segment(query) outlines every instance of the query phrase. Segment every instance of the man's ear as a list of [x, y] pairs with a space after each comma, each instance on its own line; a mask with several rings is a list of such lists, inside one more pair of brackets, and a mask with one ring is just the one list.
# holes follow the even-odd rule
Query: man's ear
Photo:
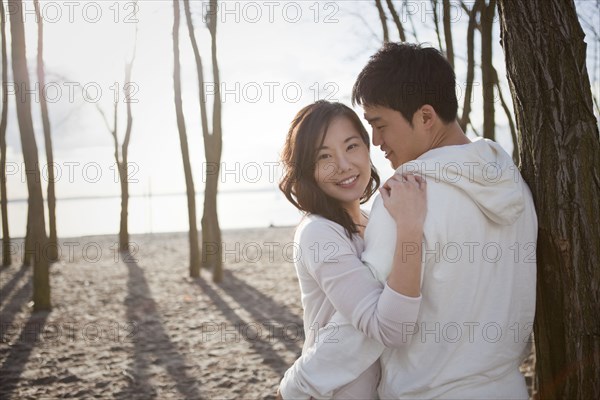
[[425, 104], [419, 109], [419, 113], [420, 123], [426, 129], [431, 129], [433, 126], [437, 118], [437, 114], [432, 106]]

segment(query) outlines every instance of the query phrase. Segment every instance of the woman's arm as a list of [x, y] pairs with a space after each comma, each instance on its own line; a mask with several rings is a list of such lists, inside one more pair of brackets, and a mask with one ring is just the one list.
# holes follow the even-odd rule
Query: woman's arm
[[279, 390], [283, 399], [307, 399], [311, 397], [318, 399], [331, 398], [335, 390], [355, 380], [380, 357], [384, 349], [383, 345], [376, 341], [367, 337], [348, 322], [336, 317], [319, 331], [315, 345], [301, 356], [295, 362], [286, 372], [279, 386]]
[[[367, 337], [349, 324], [340, 323], [337, 327], [339, 342], [329, 341], [317, 341], [314, 348], [302, 355], [286, 373], [280, 384], [280, 390], [284, 399], [293, 398], [325, 398], [330, 397], [334, 390], [339, 388], [355, 379], [379, 357], [385, 348], [380, 343]], [[394, 267], [388, 279], [389, 288], [408, 296], [418, 297], [420, 292], [422, 228], [426, 211], [425, 181], [410, 176], [407, 181], [410, 186], [402, 186], [405, 182], [395, 181], [387, 181], [382, 196], [385, 206], [392, 209], [391, 213], [397, 222], [396, 250], [394, 257]], [[398, 345], [409, 343], [412, 330], [405, 335], [404, 330], [407, 323], [402, 321]], [[398, 304], [398, 311], [402, 311], [403, 307], [412, 308], [418, 313], [418, 308], [414, 309], [412, 304]], [[369, 273], [364, 279], [367, 287], [370, 283], [368, 277], [375, 280]], [[328, 295], [332, 303], [336, 304], [337, 295]], [[395, 210], [405, 211], [409, 216], [396, 212]], [[416, 319], [416, 313], [412, 325]]]
[[356, 254], [349, 240], [341, 229], [335, 229], [332, 222], [324, 220], [316, 220], [305, 226], [303, 231], [298, 235], [301, 260], [299, 264], [307, 269], [331, 302], [336, 310], [351, 322], [358, 330], [388, 347], [401, 347], [408, 342], [406, 334], [408, 330], [413, 331], [420, 305], [421, 248], [422, 232], [426, 211], [426, 183], [420, 178], [413, 176], [405, 178], [406, 182], [401, 181], [402, 177], [396, 176], [389, 180], [381, 190], [384, 203], [396, 221], [398, 235], [394, 266], [386, 284], [382, 285], [363, 264]]
[[324, 219], [312, 221], [306, 225], [297, 237], [298, 242], [298, 267], [304, 269], [311, 275], [337, 311], [342, 315], [357, 329], [367, 336], [378, 341], [387, 347], [399, 347], [407, 343], [406, 331], [412, 331], [419, 311], [421, 298], [403, 295], [375, 278], [358, 257], [354, 248], [341, 227]]

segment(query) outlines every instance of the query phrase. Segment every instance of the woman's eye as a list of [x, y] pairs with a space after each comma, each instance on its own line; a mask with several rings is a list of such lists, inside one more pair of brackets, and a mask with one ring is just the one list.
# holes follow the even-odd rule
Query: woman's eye
[[379, 129], [377, 130], [381, 130], [386, 127], [384, 126], [380, 126], [375, 128]]
[[351, 150], [358, 147], [358, 144], [352, 144], [348, 146], [348, 150]]
[[331, 156], [328, 154], [322, 154], [320, 155], [319, 155], [317, 159], [320, 160], [325, 159]]

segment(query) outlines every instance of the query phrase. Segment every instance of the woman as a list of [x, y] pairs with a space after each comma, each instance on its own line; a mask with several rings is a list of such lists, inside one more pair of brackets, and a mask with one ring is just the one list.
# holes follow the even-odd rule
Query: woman
[[[386, 208], [396, 221], [398, 228], [394, 266], [384, 286], [359, 259], [364, 248], [363, 235], [368, 217], [359, 207], [377, 191], [380, 181], [369, 157], [369, 137], [357, 115], [345, 105], [320, 101], [301, 109], [292, 122], [282, 154], [285, 172], [279, 187], [291, 203], [306, 214], [295, 233], [296, 252], [295, 266], [299, 281], [304, 311], [304, 326], [306, 337], [302, 355], [310, 353], [310, 357], [300, 357], [286, 375], [280, 387], [283, 398], [331, 397], [336, 398], [375, 398], [380, 371], [377, 359], [368, 360], [360, 359], [361, 346], [399, 347], [406, 343], [405, 325], [415, 323], [420, 304], [420, 282], [421, 254], [402, 255], [402, 243], [421, 244], [426, 210], [425, 181], [413, 176], [393, 176], [380, 190]], [[320, 358], [315, 356], [320, 340], [339, 340], [339, 351]], [[337, 330], [337, 324], [352, 324], [351, 330]]]

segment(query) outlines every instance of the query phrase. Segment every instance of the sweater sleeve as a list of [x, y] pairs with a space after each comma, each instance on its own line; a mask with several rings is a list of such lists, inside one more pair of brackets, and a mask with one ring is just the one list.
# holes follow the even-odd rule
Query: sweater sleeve
[[306, 225], [299, 236], [300, 262], [314, 279], [337, 311], [362, 333], [388, 347], [400, 347], [408, 343], [407, 332], [412, 332], [419, 311], [421, 296], [415, 298], [402, 295], [376, 279], [371, 272], [361, 261], [343, 230], [334, 228], [329, 221], [318, 220]]
[[384, 346], [378, 342], [365, 336], [341, 317], [337, 323], [335, 319], [317, 331], [315, 344], [299, 358], [286, 372], [279, 387], [283, 399], [307, 399], [311, 397], [318, 399], [324, 399], [331, 398], [336, 390], [356, 379], [379, 358], [383, 351]]

